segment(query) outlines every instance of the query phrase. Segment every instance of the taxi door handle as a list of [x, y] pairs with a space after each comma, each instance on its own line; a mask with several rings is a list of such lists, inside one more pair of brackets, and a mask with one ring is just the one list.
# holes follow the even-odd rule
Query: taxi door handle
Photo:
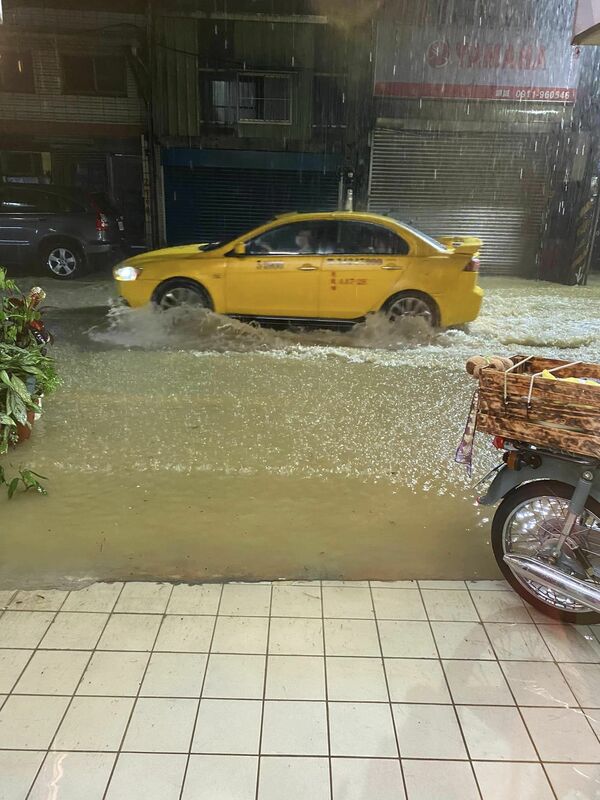
[[385, 265], [382, 265], [382, 269], [387, 270], [400, 270], [404, 268], [400, 266]]
[[316, 271], [317, 267], [313, 265], [309, 264], [304, 264], [300, 266], [297, 269], [301, 271]]

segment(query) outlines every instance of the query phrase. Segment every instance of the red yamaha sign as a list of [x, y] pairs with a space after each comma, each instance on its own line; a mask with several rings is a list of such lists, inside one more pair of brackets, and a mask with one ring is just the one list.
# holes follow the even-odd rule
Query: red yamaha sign
[[413, 26], [392, 25], [388, 23], [379, 25], [375, 93], [380, 96], [512, 100], [526, 100], [540, 102], [571, 102], [575, 100], [579, 66], [578, 51], [570, 46], [568, 31], [558, 27], [541, 37], [534, 33], [515, 32], [512, 38], [482, 28], [475, 36], [469, 36], [457, 30], [435, 30]]

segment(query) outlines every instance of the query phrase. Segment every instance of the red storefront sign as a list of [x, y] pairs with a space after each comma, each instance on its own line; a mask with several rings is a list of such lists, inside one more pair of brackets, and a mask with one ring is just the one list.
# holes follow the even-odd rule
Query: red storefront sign
[[511, 34], [482, 28], [475, 34], [449, 28], [443, 31], [427, 28], [379, 23], [376, 67], [375, 94], [381, 96], [415, 98], [443, 98], [551, 102], [571, 102], [575, 101], [579, 67], [577, 49], [570, 46], [568, 27], [556, 26], [550, 30], [534, 31], [513, 30]]

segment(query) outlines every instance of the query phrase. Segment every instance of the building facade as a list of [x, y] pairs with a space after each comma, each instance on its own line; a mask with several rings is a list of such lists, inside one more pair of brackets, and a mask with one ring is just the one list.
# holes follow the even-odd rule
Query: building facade
[[374, 27], [339, 26], [324, 13], [314, 13], [313, 3], [289, 0], [276, 4], [251, 0], [203, 4], [185, 8], [185, 4], [153, 4], [151, 21], [154, 137], [164, 191], [161, 240], [178, 243], [193, 240], [216, 240], [238, 233], [280, 212], [336, 209], [355, 179], [357, 156], [361, 150], [366, 178], [366, 143], [370, 121], [368, 102], [371, 94], [371, 71], [368, 67]]
[[539, 245], [551, 234], [558, 237], [560, 224], [550, 213], [555, 195], [563, 193], [563, 183], [579, 184], [586, 174], [590, 132], [578, 124], [576, 105], [582, 72], [580, 53], [570, 42], [575, 2], [527, 0], [521, 3], [493, 0], [393, 0], [382, 11], [378, 25], [377, 50], [374, 87], [375, 115], [368, 207], [381, 212], [391, 209], [433, 235], [476, 234], [485, 241], [481, 264], [487, 272], [536, 276], [549, 272], [548, 253]]
[[575, 233], [578, 210], [588, 203], [598, 171], [598, 57], [570, 46], [575, 0], [353, 0], [148, 0], [91, 0], [87, 4], [58, 0], [5, 0], [0, 36], [0, 180], [40, 180], [106, 191], [123, 210], [137, 239], [149, 246], [221, 240], [286, 211], [328, 210], [348, 205], [393, 213], [434, 235], [477, 234], [484, 240], [483, 265], [486, 272], [557, 278], [590, 243]]
[[146, 110], [135, 68], [136, 56], [145, 40], [145, 18], [143, 14], [117, 11], [69, 8], [35, 3], [5, 3], [3, 23], [0, 27], [0, 179], [5, 181], [44, 182], [87, 188], [109, 194], [124, 212], [133, 240], [144, 240], [144, 205], [142, 195], [142, 137], [146, 129]]

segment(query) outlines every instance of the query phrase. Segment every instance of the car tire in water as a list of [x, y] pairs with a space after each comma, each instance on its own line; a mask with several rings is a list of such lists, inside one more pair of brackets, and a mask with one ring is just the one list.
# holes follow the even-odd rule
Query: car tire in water
[[165, 282], [157, 287], [153, 297], [154, 304], [163, 310], [184, 306], [193, 306], [202, 308], [211, 309], [212, 305], [209, 295], [203, 287], [194, 281], [182, 279], [176, 279]]
[[86, 260], [81, 248], [74, 243], [67, 240], [63, 241], [59, 240], [43, 246], [40, 251], [40, 265], [45, 275], [58, 280], [68, 280], [80, 277], [85, 270]]
[[425, 294], [417, 291], [404, 291], [393, 296], [387, 300], [383, 307], [383, 311], [391, 322], [408, 317], [424, 319], [432, 328], [438, 327], [439, 323], [439, 313], [435, 302]]
[[[537, 501], [551, 499], [560, 505], [561, 512], [566, 508], [574, 490], [572, 486], [557, 481], [541, 480], [521, 485], [507, 494], [499, 506], [492, 522], [491, 541], [495, 559], [503, 575], [514, 590], [532, 606], [547, 616], [565, 622], [579, 624], [597, 624], [600, 620], [600, 614], [591, 610], [585, 611], [580, 605], [577, 611], [567, 611], [560, 607], [561, 603], [557, 601], [557, 607], [544, 602], [536, 593], [536, 589], [541, 594], [547, 593], [552, 600], [552, 590], [546, 590], [538, 584], [531, 588], [514, 574], [503, 558], [506, 551], [511, 551], [507, 541], [510, 532], [507, 527], [515, 520], [515, 516], [521, 509], [525, 510]], [[586, 504], [586, 512], [600, 521], [600, 503], [590, 497]], [[598, 538], [600, 541], [600, 527], [598, 527]], [[541, 519], [548, 523], [548, 516]], [[559, 593], [553, 596], [559, 601]], [[523, 554], [533, 555], [525, 552]]]

